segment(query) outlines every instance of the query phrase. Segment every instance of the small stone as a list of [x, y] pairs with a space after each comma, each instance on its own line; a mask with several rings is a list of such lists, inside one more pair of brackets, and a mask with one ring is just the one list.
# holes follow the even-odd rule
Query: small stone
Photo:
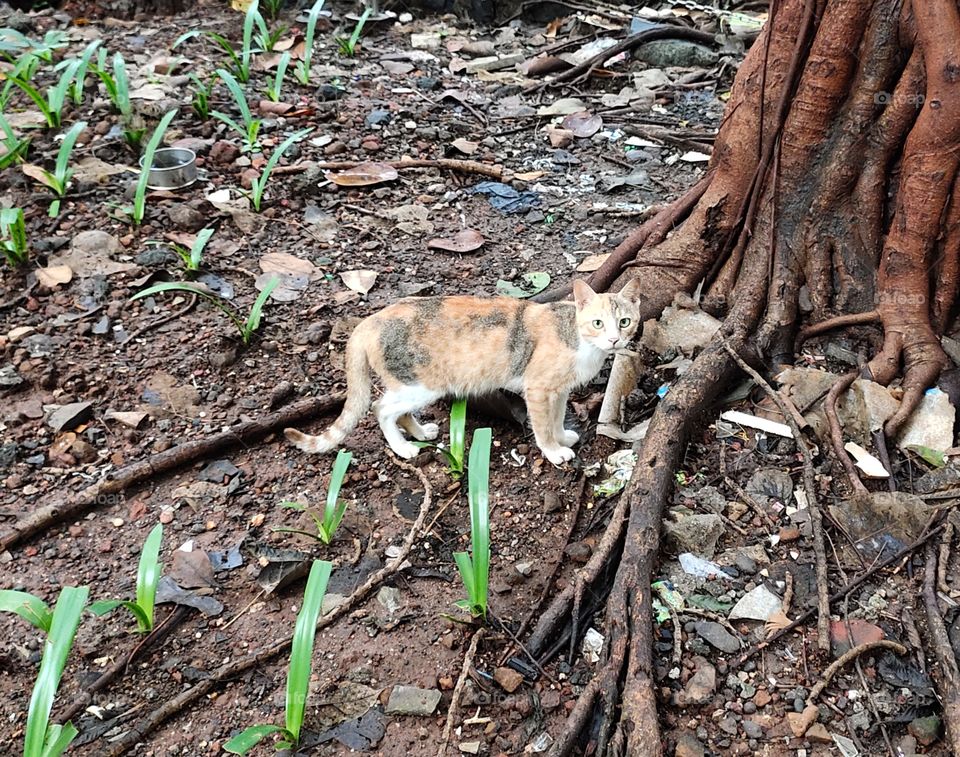
[[917, 718], [910, 722], [907, 729], [909, 734], [913, 736], [919, 744], [926, 747], [932, 745], [940, 737], [941, 725], [941, 719], [935, 715], [931, 715], [925, 717]]
[[110, 522], [113, 527], [119, 528], [124, 525], [124, 520], [121, 518], [113, 518]]
[[508, 693], [513, 693], [521, 686], [524, 680], [523, 676], [519, 673], [510, 668], [504, 667], [499, 667], [495, 669], [493, 676], [496, 683]]
[[74, 524], [69, 527], [68, 530], [69, 535], [73, 538], [78, 538], [82, 536], [84, 532], [81, 526]]
[[168, 509], [165, 509], [160, 512], [159, 519], [160, 523], [165, 525], [171, 523], [174, 518], [174, 514], [172, 510]]
[[826, 727], [821, 723], [814, 723], [806, 732], [805, 737], [812, 742], [823, 743], [832, 743], [832, 738]]
[[418, 715], [433, 715], [441, 698], [441, 691], [434, 689], [422, 689], [417, 687], [401, 685], [395, 685], [391, 692], [385, 710], [385, 714]]
[[676, 747], [674, 753], [675, 757], [705, 757], [706, 751], [702, 743], [691, 733], [683, 732], [677, 739]]
[[802, 712], [795, 712], [787, 713], [787, 721], [791, 731], [798, 738], [802, 737], [816, 720], [819, 715], [819, 711], [816, 705], [811, 704], [805, 708]]
[[559, 511], [562, 506], [559, 495], [555, 491], [549, 490], [543, 494], [544, 512], [551, 513]]
[[377, 600], [387, 611], [392, 616], [402, 607], [403, 603], [400, 591], [396, 587], [382, 586], [377, 595]]
[[745, 619], [749, 620], [766, 621], [773, 615], [782, 610], [782, 601], [765, 586], [761, 584], [743, 596], [732, 609], [728, 616], [729, 620]]
[[801, 530], [796, 527], [782, 527], [779, 531], [779, 539], [781, 543], [787, 543], [795, 541], [799, 539], [801, 535]]
[[771, 694], [765, 689], [760, 689], [755, 696], [753, 700], [757, 707], [763, 707], [767, 705], [771, 700]]
[[731, 654], [740, 650], [740, 642], [733, 636], [719, 623], [711, 621], [700, 621], [695, 624], [696, 632], [700, 637], [719, 650]]
[[581, 541], [571, 543], [565, 548], [564, 552], [571, 561], [584, 564], [588, 562], [593, 552], [592, 547], [586, 543]]
[[716, 688], [716, 669], [702, 657], [694, 657], [693, 661], [697, 669], [688, 681], [682, 693], [682, 706], [703, 704], [710, 700]]
[[365, 123], [368, 127], [390, 123], [393, 117], [391, 111], [384, 109], [373, 109], [365, 118]]
[[747, 737], [753, 739], [762, 739], [764, 736], [764, 732], [762, 726], [750, 719], [744, 719], [741, 724]]
[[479, 754], [481, 745], [481, 741], [473, 741], [469, 742], [460, 742], [458, 746], [461, 752], [467, 754]]
[[563, 148], [569, 146], [574, 140], [574, 133], [569, 130], [556, 127], [552, 125], [547, 125], [546, 130], [547, 136], [552, 147], [557, 148]]
[[240, 149], [234, 143], [224, 140], [219, 140], [213, 144], [210, 150], [209, 159], [214, 163], [222, 165], [232, 164], [240, 155]]
[[168, 218], [174, 227], [190, 232], [198, 231], [204, 227], [208, 221], [208, 216], [183, 203], [177, 203], [167, 208]]
[[716, 546], [720, 537], [724, 532], [724, 525], [720, 516], [716, 514], [697, 514], [680, 517], [675, 521], [665, 521], [663, 525], [666, 542], [670, 550], [677, 553], [684, 553], [688, 552], [707, 559], [712, 558], [716, 551]]
[[89, 420], [92, 416], [93, 402], [78, 402], [62, 406], [53, 411], [48, 417], [46, 423], [56, 432], [73, 429]]

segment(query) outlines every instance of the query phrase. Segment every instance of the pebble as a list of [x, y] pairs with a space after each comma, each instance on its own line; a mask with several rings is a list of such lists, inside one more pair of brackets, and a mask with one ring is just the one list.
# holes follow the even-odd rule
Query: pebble
[[571, 561], [581, 563], [586, 563], [592, 555], [593, 551], [590, 545], [582, 541], [570, 543], [565, 549], [564, 552]]
[[551, 513], [559, 511], [562, 506], [559, 495], [555, 491], [549, 490], [544, 492], [543, 499], [544, 513]]
[[699, 636], [713, 646], [721, 651], [731, 654], [739, 651], [740, 647], [739, 641], [726, 630], [721, 624], [711, 621], [701, 621], [695, 623], [695, 631]]
[[523, 683], [524, 679], [522, 675], [513, 669], [505, 667], [499, 667], [495, 669], [493, 676], [496, 683], [508, 693], [514, 693]]
[[385, 710], [385, 714], [428, 715], [433, 714], [441, 698], [441, 691], [434, 689], [423, 689], [411, 686], [397, 685], [391, 691]]

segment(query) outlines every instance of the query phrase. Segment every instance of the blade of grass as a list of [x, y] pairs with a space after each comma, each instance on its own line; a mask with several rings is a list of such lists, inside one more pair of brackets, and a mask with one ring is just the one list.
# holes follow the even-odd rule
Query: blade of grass
[[476, 592], [476, 585], [473, 566], [469, 555], [465, 552], [455, 552], [453, 556], [462, 579], [467, 596], [467, 599], [471, 613], [476, 613], [478, 600]]
[[55, 176], [60, 188], [58, 194], [62, 197], [66, 193], [67, 185], [74, 171], [68, 167], [72, 151], [78, 138], [87, 125], [86, 121], [79, 121], [73, 125], [64, 137], [58, 152], [55, 169]]
[[231, 754], [244, 755], [260, 742], [265, 736], [286, 730], [280, 726], [267, 724], [251, 726], [233, 737], [223, 746], [224, 751]]
[[217, 69], [216, 73], [223, 81], [232, 95], [240, 112], [244, 127], [248, 129], [253, 119], [245, 95], [236, 78], [229, 72], [223, 69]]
[[332, 470], [330, 483], [327, 494], [324, 513], [324, 520], [326, 521], [333, 514], [336, 507], [342, 485], [352, 459], [352, 453], [345, 450], [339, 450]]
[[188, 259], [190, 271], [199, 269], [203, 252], [207, 244], [215, 232], [214, 228], [205, 228], [199, 232], [193, 244], [190, 249]]
[[467, 399], [459, 398], [451, 405], [450, 422], [450, 450], [452, 458], [456, 463], [455, 468], [452, 472], [462, 475], [464, 469], [466, 442], [466, 421]]
[[242, 336], [244, 333], [245, 325], [234, 311], [223, 303], [220, 298], [207, 290], [193, 284], [178, 282], [169, 282], [151, 286], [139, 292], [129, 299], [134, 300], [167, 291], [185, 291], [203, 297], [212, 303], [228, 316], [234, 324]]
[[278, 146], [273, 152], [264, 167], [260, 176], [254, 179], [252, 188], [253, 202], [255, 210], [259, 212], [265, 187], [270, 176], [277, 163], [284, 153], [291, 145], [300, 140], [312, 131], [312, 127], [296, 131]]
[[53, 615], [52, 611], [44, 601], [31, 593], [13, 590], [0, 590], [0, 612], [12, 612], [30, 623], [39, 630], [45, 633], [49, 633]]
[[136, 604], [143, 612], [144, 617], [140, 622], [140, 631], [149, 631], [153, 629], [156, 591], [161, 571], [159, 556], [163, 533], [163, 525], [158, 523], [151, 531], [145, 540], [140, 559], [136, 583]]
[[33, 689], [28, 710], [24, 748], [24, 757], [37, 757], [43, 753], [46, 739], [51, 709], [82, 614], [89, 592], [89, 587], [63, 587], [55, 606], [49, 634], [44, 643], [44, 650], [37, 679]]
[[244, 343], [248, 343], [250, 339], [259, 328], [261, 320], [262, 310], [268, 298], [275, 288], [280, 284], [280, 277], [274, 277], [268, 282], [255, 301], [248, 316], [246, 323], [241, 326], [241, 331]]
[[473, 564], [475, 580], [475, 590], [482, 603], [483, 614], [485, 615], [487, 602], [490, 552], [489, 529], [489, 467], [492, 432], [489, 427], [475, 430], [470, 448], [468, 494], [471, 516], [471, 537], [473, 552]]
[[295, 744], [299, 741], [309, 690], [309, 683], [311, 674], [313, 649], [316, 627], [328, 581], [332, 570], [332, 564], [327, 561], [313, 561], [304, 594], [303, 605], [297, 618], [293, 637], [287, 682], [285, 720], [286, 728]]
[[144, 153], [144, 163], [137, 183], [134, 200], [132, 220], [138, 227], [143, 220], [145, 213], [145, 199], [150, 169], [152, 165], [154, 154], [162, 139], [164, 133], [179, 111], [175, 109], [170, 111], [163, 117], [151, 136]]

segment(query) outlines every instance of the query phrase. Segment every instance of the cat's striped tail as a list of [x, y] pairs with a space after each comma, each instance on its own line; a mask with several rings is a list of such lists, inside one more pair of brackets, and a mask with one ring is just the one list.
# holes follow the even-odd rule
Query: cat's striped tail
[[347, 344], [345, 352], [345, 363], [347, 382], [347, 396], [342, 412], [338, 418], [325, 432], [316, 436], [305, 434], [291, 427], [284, 430], [285, 437], [302, 451], [309, 453], [325, 453], [337, 448], [355, 427], [370, 407], [372, 391], [370, 368], [363, 340], [351, 338]]

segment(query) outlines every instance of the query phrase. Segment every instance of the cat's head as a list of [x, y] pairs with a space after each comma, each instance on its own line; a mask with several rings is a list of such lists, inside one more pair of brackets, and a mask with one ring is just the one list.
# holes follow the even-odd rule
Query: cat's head
[[577, 313], [577, 323], [581, 339], [604, 351], [618, 350], [627, 346], [640, 325], [639, 293], [640, 285], [636, 279], [632, 279], [620, 292], [613, 294], [599, 294], [593, 291], [586, 282], [579, 280], [573, 281], [573, 290]]

